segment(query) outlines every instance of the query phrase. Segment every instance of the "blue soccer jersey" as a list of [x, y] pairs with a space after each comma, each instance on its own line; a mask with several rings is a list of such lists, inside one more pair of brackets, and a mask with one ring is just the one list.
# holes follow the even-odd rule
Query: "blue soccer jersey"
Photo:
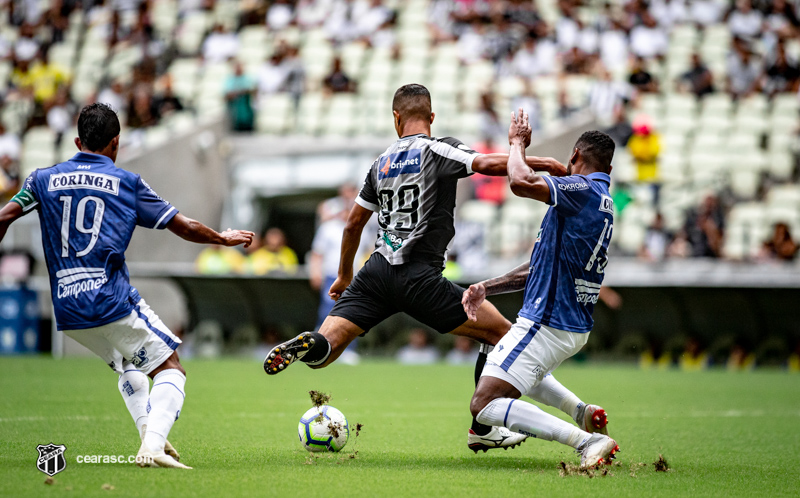
[[80, 152], [69, 160], [49, 168], [36, 170], [27, 178], [20, 193], [11, 200], [21, 205], [25, 213], [38, 210], [56, 320], [59, 330], [87, 329], [111, 323], [128, 315], [134, 307], [137, 294], [130, 284], [125, 259], [125, 253], [136, 225], [162, 230], [178, 212], [172, 205], [158, 196], [139, 175], [117, 168], [109, 158], [100, 155]]
[[598, 299], [607, 261], [607, 252], [613, 228], [613, 202], [609, 193], [610, 178], [608, 174], [596, 172], [587, 176], [575, 175], [564, 177], [544, 177], [550, 189], [549, 209], [543, 221], [531, 258], [531, 269], [526, 284], [523, 307], [518, 315], [531, 320], [561, 330], [582, 333], [589, 332], [593, 326], [592, 311]]

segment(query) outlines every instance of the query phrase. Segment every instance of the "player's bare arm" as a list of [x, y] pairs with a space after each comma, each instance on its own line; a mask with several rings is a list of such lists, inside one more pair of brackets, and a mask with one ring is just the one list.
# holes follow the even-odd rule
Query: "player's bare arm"
[[329, 295], [334, 301], [338, 301], [342, 294], [352, 281], [353, 277], [353, 263], [360, 244], [361, 236], [364, 227], [372, 216], [373, 212], [357, 204], [353, 206], [344, 229], [341, 249], [340, 264], [337, 278], [329, 290]]
[[172, 232], [183, 239], [191, 242], [207, 244], [215, 244], [227, 246], [235, 246], [244, 244], [244, 247], [249, 247], [255, 235], [253, 232], [241, 230], [233, 230], [229, 229], [221, 233], [219, 233], [198, 221], [189, 218], [179, 213], [167, 224], [167, 228]]
[[511, 191], [517, 196], [530, 198], [546, 203], [550, 197], [550, 190], [546, 181], [528, 166], [525, 149], [530, 144], [531, 130], [527, 113], [521, 108], [516, 116], [513, 112], [509, 129], [509, 141], [511, 148], [508, 164], [508, 174]]
[[494, 295], [519, 291], [524, 289], [525, 285], [530, 269], [530, 264], [525, 262], [504, 275], [482, 281], [472, 285], [463, 293], [462, 304], [469, 319], [473, 321], [477, 321], [477, 312], [486, 297]]
[[[496, 153], [484, 154], [476, 157], [472, 165], [472, 170], [476, 173], [482, 174], [488, 176], [507, 176], [508, 173], [507, 166], [510, 154]], [[567, 168], [556, 159], [550, 158], [531, 156], [526, 156], [525, 161], [529, 168], [537, 172], [545, 172], [553, 176], [563, 176], [567, 175]]]
[[0, 210], [0, 241], [2, 241], [5, 236], [9, 226], [23, 215], [23, 210], [21, 206], [15, 202], [10, 202]]

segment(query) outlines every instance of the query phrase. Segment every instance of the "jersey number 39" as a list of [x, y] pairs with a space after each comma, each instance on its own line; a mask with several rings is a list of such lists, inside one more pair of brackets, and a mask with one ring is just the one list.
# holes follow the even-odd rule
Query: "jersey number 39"
[[[90, 239], [86, 247], [76, 252], [75, 257], [82, 257], [88, 254], [93, 248], [97, 242], [104, 215], [105, 203], [103, 199], [95, 196], [84, 196], [77, 204], [76, 211], [75, 228], [78, 232], [91, 235]], [[69, 257], [69, 243], [71, 227], [70, 226], [73, 196], [60, 196], [59, 201], [63, 204], [61, 230], [61, 242], [62, 246], [61, 257]], [[94, 215], [89, 227], [85, 227], [86, 217], [86, 207], [89, 202], [94, 202]]]

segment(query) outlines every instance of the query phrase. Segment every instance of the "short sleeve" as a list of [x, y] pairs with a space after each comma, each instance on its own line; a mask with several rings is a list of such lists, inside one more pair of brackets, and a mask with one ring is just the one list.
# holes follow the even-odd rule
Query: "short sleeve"
[[19, 204], [22, 208], [24, 213], [28, 213], [39, 205], [35, 190], [34, 181], [38, 171], [35, 171], [28, 176], [19, 192], [10, 201]]
[[568, 217], [576, 215], [580, 212], [593, 196], [593, 191], [587, 179], [581, 176], [574, 175], [565, 177], [543, 176], [550, 189], [550, 197], [548, 204], [552, 205], [560, 215]]
[[479, 154], [455, 138], [448, 137], [433, 141], [430, 145], [430, 149], [438, 163], [439, 169], [439, 176], [447, 178], [463, 178], [472, 174], [472, 164], [474, 160]]
[[139, 176], [136, 186], [136, 199], [137, 225], [148, 228], [159, 229], [163, 229], [178, 212], [170, 203], [159, 197], [151, 187]]
[[376, 212], [380, 210], [379, 202], [375, 180], [376, 161], [369, 170], [364, 183], [355, 202], [366, 209]]

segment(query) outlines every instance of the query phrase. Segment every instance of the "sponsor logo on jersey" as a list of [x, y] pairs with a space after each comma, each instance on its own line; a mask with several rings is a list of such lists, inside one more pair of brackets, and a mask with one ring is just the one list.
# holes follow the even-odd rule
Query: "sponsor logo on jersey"
[[100, 173], [61, 173], [50, 176], [49, 180], [48, 191], [80, 189], [88, 189], [100, 191], [115, 195], [119, 195], [120, 178], [109, 175]]
[[585, 190], [589, 188], [588, 184], [584, 182], [578, 183], [557, 183], [559, 189], [565, 191], [576, 191]]
[[590, 303], [595, 305], [598, 301], [601, 284], [587, 281], [580, 279], [574, 279], [577, 298], [577, 302], [585, 305]]
[[58, 299], [70, 297], [76, 297], [84, 292], [97, 290], [105, 284], [108, 280], [106, 273], [104, 268], [72, 268], [58, 271], [55, 276], [58, 278], [56, 293]]
[[400, 237], [394, 234], [384, 231], [382, 237], [382, 238], [387, 245], [392, 248], [392, 250], [396, 252], [398, 250], [402, 247], [404, 240]]
[[418, 173], [421, 171], [421, 149], [412, 149], [414, 150], [405, 151], [389, 155], [381, 161], [382, 166], [379, 170], [378, 180], [389, 178], [394, 178], [400, 175]]
[[[146, 349], [143, 347], [137, 351], [131, 359], [131, 362], [135, 367], [140, 368], [144, 366], [149, 362], [149, 358], [148, 358]], [[148, 400], [148, 414], [149, 412], [149, 402]]]
[[601, 195], [601, 201], [600, 205], [599, 210], [614, 215], [613, 208], [613, 202], [612, 198], [606, 195]]

